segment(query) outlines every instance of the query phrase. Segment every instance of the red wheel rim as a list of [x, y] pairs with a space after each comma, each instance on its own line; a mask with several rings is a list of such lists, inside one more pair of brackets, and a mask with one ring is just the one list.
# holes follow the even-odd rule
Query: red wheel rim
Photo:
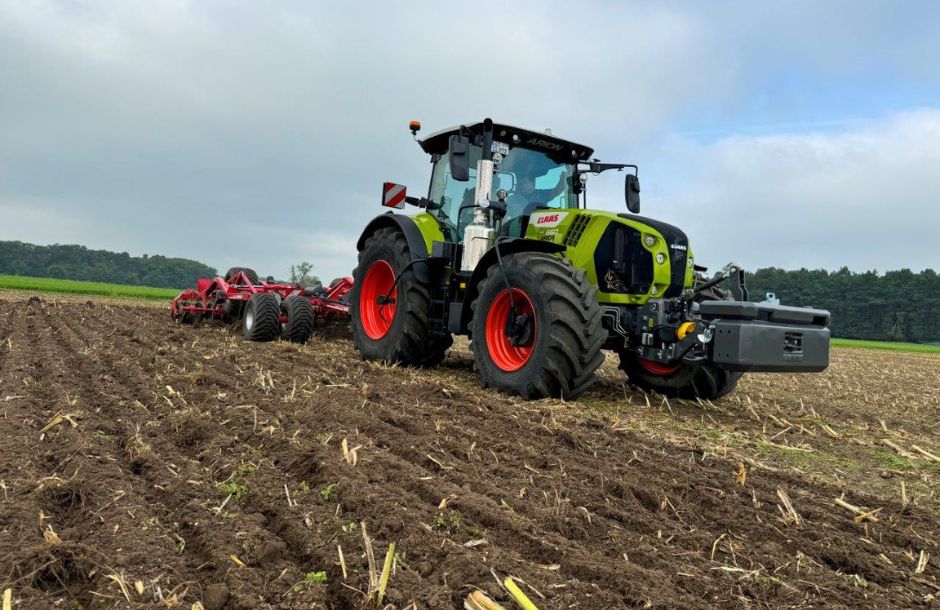
[[363, 329], [368, 337], [373, 340], [378, 340], [385, 336], [389, 331], [395, 316], [396, 308], [395, 300], [397, 296], [397, 287], [390, 295], [392, 302], [383, 305], [378, 303], [378, 298], [387, 295], [394, 285], [395, 279], [395, 272], [389, 263], [384, 260], [378, 260], [373, 263], [366, 272], [362, 282], [359, 300], [360, 319]]
[[649, 360], [639, 359], [639, 363], [643, 369], [650, 373], [660, 376], [670, 375], [678, 371], [681, 365], [680, 364], [672, 365], [668, 365]]
[[491, 359], [497, 367], [506, 372], [513, 372], [523, 367], [529, 360], [532, 354], [537, 334], [534, 318], [535, 312], [533, 305], [528, 295], [520, 289], [512, 288], [512, 298], [515, 304], [517, 315], [528, 314], [533, 316], [533, 330], [529, 339], [524, 345], [513, 345], [506, 333], [506, 326], [511, 310], [510, 291], [507, 289], [498, 294], [490, 306], [485, 322], [486, 343]]

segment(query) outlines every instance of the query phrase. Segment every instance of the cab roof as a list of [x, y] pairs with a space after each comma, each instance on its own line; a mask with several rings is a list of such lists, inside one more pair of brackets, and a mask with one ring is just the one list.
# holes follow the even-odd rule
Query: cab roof
[[[590, 147], [559, 138], [549, 133], [534, 131], [509, 125], [493, 123], [493, 139], [513, 147], [517, 146], [543, 152], [557, 161], [570, 163], [576, 161], [588, 161], [595, 152]], [[421, 149], [430, 154], [446, 154], [451, 136], [459, 132], [462, 126], [470, 132], [474, 144], [479, 144], [483, 131], [483, 120], [456, 126], [433, 133], [420, 141]]]

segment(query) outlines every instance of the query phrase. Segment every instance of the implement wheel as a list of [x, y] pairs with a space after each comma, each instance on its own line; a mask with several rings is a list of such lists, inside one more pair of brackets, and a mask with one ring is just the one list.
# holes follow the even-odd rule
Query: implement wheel
[[312, 335], [314, 330], [315, 314], [313, 307], [308, 299], [300, 295], [292, 295], [281, 302], [281, 314], [285, 319], [282, 325], [282, 338], [297, 343], [306, 343]]
[[[354, 273], [355, 282], [350, 297], [350, 311], [354, 342], [361, 355], [367, 359], [416, 366], [433, 366], [443, 360], [446, 351], [453, 343], [449, 334], [435, 336], [430, 331], [430, 288], [416, 279], [412, 267], [405, 268], [412, 261], [406, 239], [400, 232], [390, 228], [381, 228], [369, 237], [359, 255], [359, 263]], [[396, 286], [395, 279], [401, 269], [405, 269]]]
[[607, 336], [602, 326], [602, 312], [596, 300], [596, 288], [588, 282], [583, 271], [572, 266], [570, 262], [544, 253], [524, 252], [503, 257], [505, 281], [498, 265], [493, 265], [480, 285], [478, 298], [472, 303], [473, 318], [470, 324], [475, 365], [486, 386], [531, 399], [547, 397], [576, 398], [593, 383], [595, 371], [604, 359], [601, 348]]
[[226, 272], [225, 277], [226, 282], [228, 282], [239, 272], [243, 272], [247, 277], [250, 282], [254, 285], [259, 285], [259, 277], [256, 271], [252, 269], [243, 267], [233, 267]]
[[246, 304], [242, 326], [244, 336], [252, 341], [269, 341], [279, 336], [281, 332], [280, 313], [280, 307], [279, 300], [274, 293], [259, 293], [253, 295]]
[[653, 391], [671, 398], [714, 400], [724, 396], [733, 390], [743, 373], [727, 371], [709, 363], [693, 364], [680, 363], [673, 365], [666, 365], [639, 358], [635, 353], [621, 352], [621, 368], [626, 374], [631, 383], [648, 392]]

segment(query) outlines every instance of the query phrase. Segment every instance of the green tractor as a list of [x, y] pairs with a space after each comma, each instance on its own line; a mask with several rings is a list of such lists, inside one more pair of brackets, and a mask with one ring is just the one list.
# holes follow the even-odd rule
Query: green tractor
[[[639, 185], [636, 165], [600, 163], [589, 147], [542, 133], [484, 120], [417, 138], [421, 123], [411, 122], [411, 133], [431, 158], [432, 170], [427, 197], [410, 197], [402, 184], [383, 184], [383, 205], [401, 210], [408, 203], [422, 210], [412, 217], [388, 211], [369, 222], [358, 241], [359, 256], [350, 303], [355, 346], [364, 358], [415, 366], [432, 366], [442, 362], [455, 334], [470, 335], [476, 368], [486, 386], [528, 398], [556, 397], [575, 398], [591, 385], [607, 349], [619, 353], [621, 367], [633, 385], [671, 397], [716, 399], [731, 391], [744, 371], [815, 372], [828, 367], [829, 348], [828, 311], [748, 302], [743, 270], [732, 264], [707, 280], [704, 268], [695, 264], [685, 233], [670, 224], [639, 216]], [[610, 170], [625, 171], [625, 199], [629, 215], [586, 208], [586, 178]]]

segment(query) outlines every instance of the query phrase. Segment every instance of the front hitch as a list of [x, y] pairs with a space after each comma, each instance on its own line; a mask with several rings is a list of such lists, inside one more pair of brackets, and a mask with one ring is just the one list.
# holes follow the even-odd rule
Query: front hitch
[[733, 262], [727, 264], [724, 268], [714, 273], [713, 278], [695, 287], [692, 291], [693, 297], [714, 287], [726, 280], [730, 278], [736, 280], [730, 285], [729, 289], [735, 300], [742, 301], [748, 301], [748, 293], [745, 280], [745, 272], [742, 266]]

